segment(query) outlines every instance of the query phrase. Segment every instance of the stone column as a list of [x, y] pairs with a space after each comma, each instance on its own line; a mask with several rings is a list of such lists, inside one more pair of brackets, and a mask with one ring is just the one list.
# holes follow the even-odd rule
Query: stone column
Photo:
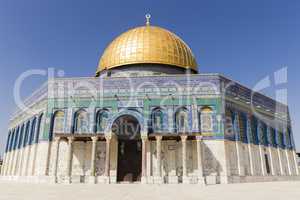
[[110, 151], [111, 137], [107, 136], [109, 137], [106, 137], [106, 150], [105, 165], [105, 170], [104, 174], [105, 178], [105, 182], [109, 184], [110, 182], [110, 176], [109, 178], [110, 174]]
[[161, 170], [161, 146], [162, 136], [156, 136], [156, 158], [157, 163], [155, 175], [154, 179], [154, 183], [161, 183], [159, 184], [163, 183], [163, 180]]
[[33, 153], [32, 168], [31, 175], [34, 176], [35, 174], [36, 163], [37, 151], [38, 147], [38, 143], [34, 143], [33, 146]]
[[261, 175], [264, 176], [265, 176], [264, 163], [264, 161], [262, 149], [262, 145], [260, 143], [259, 145], [259, 153], [260, 157], [261, 171]]
[[298, 176], [299, 174], [299, 170], [297, 160], [295, 149], [293, 149], [292, 152], [293, 152], [293, 156], [295, 168], [296, 175]]
[[10, 137], [10, 132], [9, 132], [6, 143], [6, 145], [3, 157], [3, 161], [1, 169], [1, 176], [4, 176], [5, 169], [7, 164], [8, 150], [9, 143]]
[[280, 170], [280, 175], [284, 175], [283, 170], [282, 162], [280, 148], [278, 145], [277, 150], [278, 157]]
[[143, 183], [147, 183], [147, 162], [146, 164], [147, 156], [147, 146], [148, 140], [147, 136], [143, 137], [142, 138], [142, 171], [141, 182]]
[[59, 155], [59, 151], [60, 137], [55, 137], [54, 140], [54, 146], [55, 150], [54, 159], [53, 171], [54, 181], [56, 183], [58, 182], [58, 178], [57, 175], [58, 169]]
[[202, 162], [203, 164], [202, 153], [202, 136], [196, 136], [197, 148], [197, 166], [198, 174], [197, 172], [198, 176], [198, 184], [205, 185], [204, 179], [203, 176], [203, 166]]
[[234, 112], [234, 121], [233, 125], [234, 125], [235, 143], [237, 159], [238, 174], [241, 176], [242, 174], [241, 165], [240, 148], [240, 137], [239, 120], [239, 116], [237, 112]]
[[261, 175], [264, 176], [265, 176], [264, 160], [263, 153], [261, 137], [261, 134], [263, 134], [261, 130], [261, 123], [259, 120], [257, 123], [257, 127], [258, 141], [259, 153], [260, 159], [261, 171]]
[[271, 175], [273, 175], [274, 177], [275, 174], [273, 161], [272, 148], [270, 144], [269, 143], [268, 150], [269, 151], [268, 154], [269, 152], [270, 161]]
[[267, 129], [268, 143], [268, 152], [270, 159], [271, 176], [272, 175], [274, 176], [275, 175], [274, 166], [273, 158], [272, 149], [272, 143], [271, 145], [272, 140], [272, 136], [270, 127], [268, 125]]
[[74, 138], [75, 137], [72, 136], [68, 137], [68, 151], [67, 156], [68, 154], [67, 165], [67, 182], [70, 183], [72, 182], [72, 169], [73, 153], [73, 146]]
[[187, 135], [183, 135], [181, 136], [182, 146], [182, 160], [183, 176], [183, 183], [189, 183], [188, 177], [187, 166], [187, 146], [186, 148]]
[[251, 117], [248, 113], [247, 116], [247, 130], [246, 128], [247, 134], [248, 150], [250, 165], [250, 173], [253, 177], [254, 173], [253, 161], [252, 148], [252, 143], [251, 145], [252, 139], [251, 141], [252, 135], [251, 119]]
[[283, 134], [283, 138], [285, 146], [284, 144], [284, 150], [287, 163], [288, 171], [288, 175], [292, 175], [291, 171], [290, 162], [289, 156], [288, 153], [288, 146], [287, 137], [287, 133], [285, 129], [282, 134]]
[[91, 169], [90, 173], [91, 177], [93, 183], [96, 183], [96, 175], [97, 177], [96, 172], [96, 152], [97, 146], [98, 136], [94, 136], [90, 138], [92, 139], [92, 144], [91, 159]]
[[282, 162], [281, 155], [281, 149], [280, 151], [281, 147], [281, 144], [279, 143], [280, 139], [280, 133], [278, 132], [278, 128], [275, 129], [276, 133], [275, 131], [276, 139], [277, 147], [276, 147], [278, 159], [279, 163], [280, 175], [284, 175]]
[[290, 175], [291, 177], [292, 173], [291, 170], [289, 157], [288, 152], [287, 146], [285, 150], [284, 149], [285, 153], [287, 162], [288, 171], [288, 175]]

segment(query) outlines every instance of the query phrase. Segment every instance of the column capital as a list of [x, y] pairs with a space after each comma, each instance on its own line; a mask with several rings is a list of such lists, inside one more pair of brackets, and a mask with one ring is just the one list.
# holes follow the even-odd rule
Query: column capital
[[72, 143], [74, 141], [75, 137], [73, 136], [69, 136], [67, 137], [68, 141]]
[[161, 135], [157, 135], [155, 136], [156, 140], [160, 140], [161, 141], [163, 136]]
[[148, 140], [148, 136], [144, 135], [141, 135], [141, 140], [143, 141], [147, 141]]
[[56, 142], [60, 141], [61, 137], [59, 136], [55, 136], [54, 139], [55, 143]]
[[198, 141], [202, 141], [203, 140], [203, 136], [201, 135], [197, 136], [196, 137], [197, 142]]
[[182, 141], [186, 141], [188, 136], [186, 135], [182, 135], [180, 136]]
[[93, 142], [97, 142], [97, 141], [99, 137], [97, 136], [92, 136], [91, 139]]
[[107, 141], [108, 141], [112, 139], [112, 135], [105, 135], [106, 142]]

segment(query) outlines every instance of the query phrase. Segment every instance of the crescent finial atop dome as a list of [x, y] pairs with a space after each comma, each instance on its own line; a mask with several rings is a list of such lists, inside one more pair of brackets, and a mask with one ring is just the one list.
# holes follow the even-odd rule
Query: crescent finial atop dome
[[146, 25], [149, 26], [150, 24], [150, 20], [151, 16], [148, 12], [145, 16], [146, 18]]

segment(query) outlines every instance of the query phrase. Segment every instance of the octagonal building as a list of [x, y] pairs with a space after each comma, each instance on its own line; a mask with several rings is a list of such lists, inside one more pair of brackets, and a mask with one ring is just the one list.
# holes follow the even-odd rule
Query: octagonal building
[[163, 28], [150, 25], [148, 20], [147, 25], [131, 29], [114, 39], [107, 47], [101, 57], [94, 77], [76, 78], [51, 78], [24, 101], [25, 109], [18, 108], [12, 116], [10, 121], [1, 175], [1, 179], [8, 180], [35, 182], [112, 184], [117, 183], [172, 184], [199, 184], [204, 185], [264, 181], [298, 180], [299, 176], [288, 106], [242, 85], [219, 74], [207, 74], [201, 73], [191, 49], [183, 40], [173, 33]]

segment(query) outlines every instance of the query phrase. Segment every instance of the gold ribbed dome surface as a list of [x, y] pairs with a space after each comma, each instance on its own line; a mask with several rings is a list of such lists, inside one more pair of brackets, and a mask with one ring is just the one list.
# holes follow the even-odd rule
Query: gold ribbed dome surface
[[197, 71], [197, 64], [194, 56], [189, 46], [175, 34], [163, 28], [155, 26], [147, 25], [131, 29], [114, 39], [105, 50], [99, 62], [96, 74], [98, 75], [103, 70], [110, 69], [124, 65], [135, 64], [162, 64], [179, 67], [192, 70]]

